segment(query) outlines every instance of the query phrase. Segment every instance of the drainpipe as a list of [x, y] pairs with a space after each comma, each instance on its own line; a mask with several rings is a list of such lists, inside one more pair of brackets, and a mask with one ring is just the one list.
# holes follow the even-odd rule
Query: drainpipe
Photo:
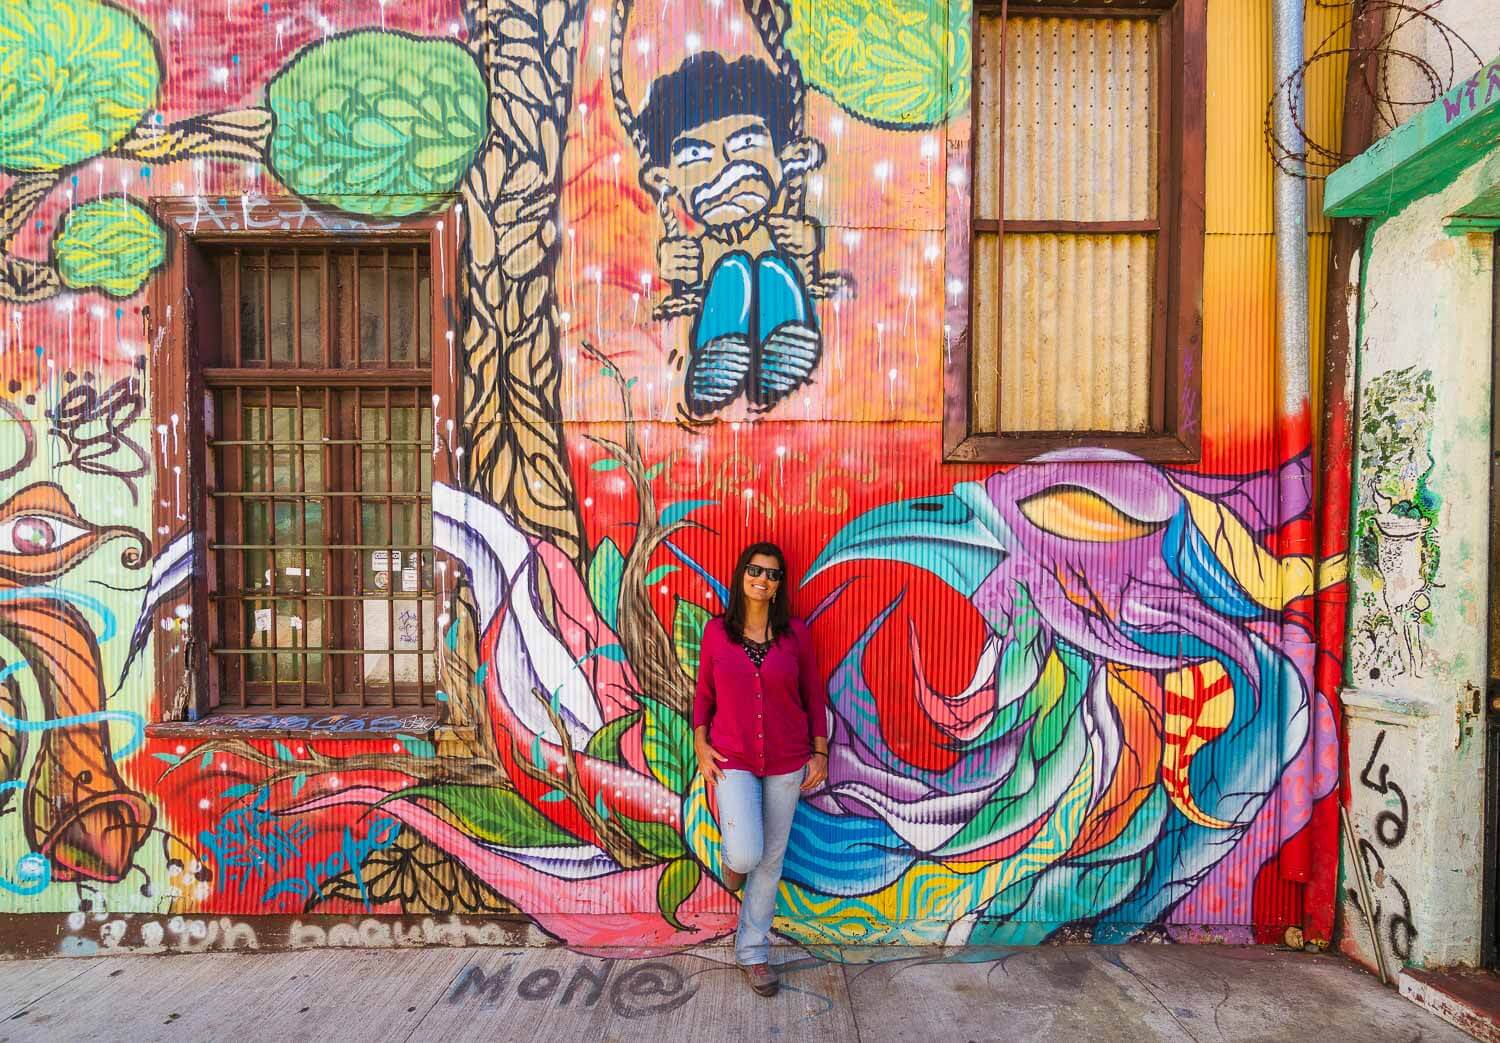
[[[1331, 238], [1322, 379], [1317, 545], [1319, 562], [1328, 562], [1349, 552], [1356, 382], [1357, 320], [1362, 265], [1368, 260], [1365, 222], [1353, 219], [1335, 219]], [[1374, 139], [1376, 105], [1371, 86], [1380, 72], [1377, 49], [1385, 30], [1385, 4], [1368, 0], [1361, 2], [1353, 25], [1350, 63], [1346, 74], [1340, 152], [1351, 157], [1365, 152]], [[1328, 582], [1320, 575], [1315, 606], [1318, 647], [1330, 653], [1318, 657], [1315, 686], [1336, 708], [1343, 682], [1349, 581]], [[1334, 929], [1332, 912], [1338, 900], [1339, 845], [1320, 846], [1313, 851], [1312, 874], [1305, 897], [1307, 906], [1318, 911], [1318, 920], [1305, 925], [1309, 937], [1325, 938]], [[1339, 804], [1348, 805], [1347, 750], [1340, 739], [1340, 769]], [[1330, 827], [1315, 822], [1315, 832], [1324, 837]]]
[[[1273, 206], [1276, 266], [1277, 394], [1277, 461], [1282, 465], [1311, 446], [1310, 396], [1309, 392], [1308, 227], [1303, 160], [1299, 158], [1305, 151], [1302, 128], [1305, 124], [1300, 69], [1304, 61], [1304, 0], [1272, 0], [1272, 81], [1280, 90], [1272, 108], [1272, 133], [1285, 155], [1273, 173]], [[1280, 871], [1283, 879], [1305, 883], [1310, 880], [1311, 852], [1309, 830], [1292, 836], [1292, 816], [1282, 815]], [[1283, 527], [1277, 553], [1310, 557], [1316, 550], [1309, 525], [1288, 525], [1292, 520], [1284, 498], [1277, 515]], [[1313, 677], [1316, 657], [1312, 636], [1288, 627], [1282, 629], [1282, 648], [1303, 677]], [[1309, 789], [1320, 755], [1317, 721], [1313, 720], [1309, 740], [1312, 745], [1296, 770], [1303, 778], [1294, 779], [1290, 770], [1282, 783], [1283, 792]]]
[[1273, 197], [1277, 290], [1276, 319], [1278, 349], [1277, 378], [1283, 460], [1310, 443], [1309, 386], [1308, 225], [1303, 161], [1299, 157], [1305, 150], [1302, 129], [1305, 109], [1299, 72], [1304, 60], [1304, 0], [1273, 0], [1273, 81], [1285, 90], [1273, 108], [1273, 135], [1290, 156], [1279, 164], [1274, 174]]

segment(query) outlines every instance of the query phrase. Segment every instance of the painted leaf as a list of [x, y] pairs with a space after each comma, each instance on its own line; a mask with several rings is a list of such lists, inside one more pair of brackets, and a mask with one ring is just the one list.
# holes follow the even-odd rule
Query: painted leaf
[[694, 511], [704, 507], [714, 505], [717, 501], [702, 499], [678, 501], [664, 505], [659, 512], [659, 521], [662, 526], [668, 526], [684, 519]]
[[576, 844], [576, 839], [543, 816], [518, 793], [508, 788], [451, 784], [439, 784], [417, 787], [399, 792], [388, 799], [417, 798], [440, 805], [452, 820], [469, 834], [485, 842], [507, 847], [522, 848]]
[[617, 764], [624, 763], [624, 756], [619, 747], [624, 736], [643, 716], [639, 711], [615, 719], [602, 727], [591, 736], [585, 749], [587, 756]]
[[483, 137], [486, 88], [478, 65], [466, 49], [452, 40], [420, 39], [402, 34], [365, 30], [319, 40], [301, 50], [266, 87], [266, 99], [277, 120], [269, 149], [271, 163], [279, 179], [300, 194], [354, 213], [400, 217], [430, 208], [455, 187], [472, 162]]
[[166, 241], [163, 231], [143, 208], [131, 201], [113, 197], [89, 202], [68, 210], [62, 229], [53, 241], [53, 251], [58, 273], [64, 284], [74, 290], [96, 289], [113, 297], [127, 297], [135, 294], [166, 258]]
[[694, 559], [669, 540], [663, 543], [670, 552], [704, 581], [715, 596], [722, 604], [727, 605], [729, 600], [728, 591], [720, 581]]
[[684, 599], [677, 598], [673, 620], [673, 643], [679, 663], [688, 677], [697, 677], [703, 631], [711, 616], [708, 610]]
[[616, 629], [618, 597], [624, 570], [624, 558], [615, 543], [606, 537], [597, 545], [588, 570], [588, 584], [590, 596], [599, 615], [611, 629]]
[[297, 796], [305, 786], [307, 781], [307, 774], [301, 773], [294, 778], [292, 788], [292, 796]]
[[662, 460], [645, 471], [644, 476], [648, 482], [659, 476], [666, 468], [670, 461], [668, 460]]
[[[27, 733], [19, 727], [24, 716], [24, 708], [19, 685], [12, 681], [0, 683], [0, 711], [8, 720], [0, 729], [0, 811], [4, 810], [12, 795], [21, 785], [17, 780], [21, 773], [26, 747]], [[157, 758], [166, 759], [172, 755], [156, 754]], [[168, 762], [176, 763], [177, 757]]]
[[657, 896], [658, 906], [664, 918], [675, 930], [689, 930], [678, 918], [678, 911], [696, 889], [701, 879], [701, 866], [691, 858], [684, 857], [676, 860], [667, 866], [658, 883]]
[[275, 750], [279, 759], [285, 761], [292, 762], [298, 759], [284, 743], [280, 741], [275, 741], [274, 746]]
[[668, 861], [682, 857], [686, 851], [681, 835], [673, 828], [663, 823], [636, 819], [623, 815], [616, 816], [628, 833], [646, 852], [664, 861]]
[[16, 173], [57, 170], [105, 152], [126, 137], [155, 102], [162, 75], [150, 29], [133, 13], [116, 5], [87, 0], [6, 0], [0, 20], [0, 106], [4, 112], [5, 133], [0, 134], [0, 168]]
[[969, 108], [971, 0], [822, 0], [791, 0], [792, 26], [787, 39], [809, 85], [826, 94], [852, 114], [878, 124], [898, 128], [932, 127]]
[[639, 698], [645, 712], [645, 729], [643, 735], [643, 750], [648, 767], [657, 779], [675, 793], [682, 793], [693, 774], [693, 749], [692, 732], [685, 718], [658, 701], [643, 696]]
[[257, 789], [257, 785], [245, 783], [229, 787], [221, 793], [221, 798], [227, 800], [235, 800], [254, 793]]
[[651, 586], [659, 582], [669, 575], [679, 570], [679, 566], [668, 564], [663, 564], [651, 570], [643, 579], [643, 584], [647, 586]]
[[626, 658], [624, 647], [615, 641], [598, 647], [589, 651], [577, 661], [580, 665], [596, 656], [617, 662], [623, 662]]
[[621, 462], [612, 458], [605, 458], [596, 461], [591, 464], [591, 469], [600, 472], [608, 472], [618, 469], [623, 466]]
[[436, 754], [436, 748], [430, 741], [407, 735], [401, 734], [396, 737], [407, 753], [420, 758], [434, 758]]

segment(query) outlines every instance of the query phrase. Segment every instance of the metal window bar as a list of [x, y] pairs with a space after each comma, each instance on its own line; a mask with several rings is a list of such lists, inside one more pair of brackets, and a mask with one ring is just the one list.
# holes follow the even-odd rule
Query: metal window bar
[[[425, 619], [435, 595], [430, 492], [424, 492], [424, 463], [434, 448], [425, 415], [431, 398], [429, 336], [422, 328], [421, 284], [427, 273], [425, 250], [309, 250], [300, 247], [286, 253], [227, 251], [220, 275], [233, 284], [219, 363], [243, 372], [213, 382], [216, 414], [223, 419], [222, 437], [209, 439], [216, 487], [209, 489], [213, 620], [212, 656], [221, 709], [232, 711], [319, 707], [388, 708], [434, 705], [436, 639]], [[340, 370], [380, 368], [411, 371], [418, 379], [370, 389], [340, 378]], [[380, 278], [379, 315], [371, 315], [371, 349], [366, 356], [360, 279]], [[316, 272], [318, 312], [304, 344], [304, 272]], [[411, 279], [411, 315], [393, 315], [393, 270]], [[372, 572], [384, 556], [384, 590], [366, 590], [366, 565]], [[369, 628], [366, 614], [384, 609], [383, 641]], [[284, 358], [278, 355], [277, 314], [287, 320]], [[310, 379], [289, 385], [283, 377], [288, 366]], [[353, 301], [347, 312], [332, 305], [340, 291]], [[366, 532], [366, 513], [377, 530], [384, 516], [384, 532]], [[317, 454], [319, 475], [311, 478], [309, 456]], [[412, 462], [409, 473], [397, 466], [399, 453]], [[265, 530], [259, 538], [250, 534], [252, 519]], [[249, 348], [246, 333], [256, 340], [260, 358]], [[287, 280], [272, 279], [279, 263]], [[350, 266], [332, 264], [340, 252]], [[368, 489], [367, 477], [384, 487]]]

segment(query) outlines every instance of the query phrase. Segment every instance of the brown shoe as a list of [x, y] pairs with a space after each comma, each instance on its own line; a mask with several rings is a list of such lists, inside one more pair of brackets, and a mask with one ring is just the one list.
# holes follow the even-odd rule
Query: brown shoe
[[746, 874], [740, 873], [726, 867], [722, 868], [724, 886], [732, 892], [739, 891], [744, 885], [747, 879]]
[[741, 965], [741, 969], [745, 974], [753, 991], [762, 996], [768, 997], [773, 996], [779, 991], [779, 980], [774, 970], [769, 963], [758, 963], [749, 965]]

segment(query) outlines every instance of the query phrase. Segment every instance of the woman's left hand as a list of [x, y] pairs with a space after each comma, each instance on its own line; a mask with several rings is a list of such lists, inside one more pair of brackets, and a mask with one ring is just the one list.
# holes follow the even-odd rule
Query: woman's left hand
[[826, 783], [828, 775], [828, 759], [826, 754], [816, 751], [809, 760], [803, 781], [800, 788], [803, 793], [811, 793]]

